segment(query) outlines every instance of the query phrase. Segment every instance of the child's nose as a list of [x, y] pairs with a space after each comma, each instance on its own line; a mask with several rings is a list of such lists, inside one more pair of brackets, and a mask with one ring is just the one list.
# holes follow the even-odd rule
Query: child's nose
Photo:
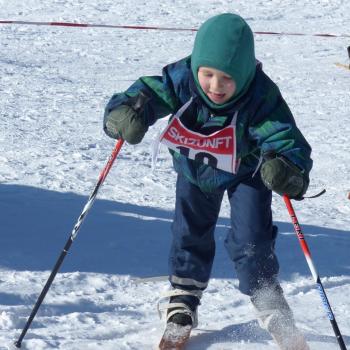
[[212, 82], [212, 87], [213, 89], [220, 88], [221, 84], [220, 79], [216, 78], [218, 77], [213, 77]]

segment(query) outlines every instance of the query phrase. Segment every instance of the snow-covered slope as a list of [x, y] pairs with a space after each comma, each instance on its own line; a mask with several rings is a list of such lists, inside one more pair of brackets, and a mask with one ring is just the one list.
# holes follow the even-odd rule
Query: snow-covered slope
[[[104, 105], [114, 92], [124, 89], [140, 75], [160, 74], [161, 67], [190, 53], [195, 33], [189, 32], [9, 25], [0, 25], [0, 224], [0, 348], [16, 340], [110, 153], [115, 143], [103, 134], [101, 124]], [[146, 280], [150, 277], [166, 275], [174, 194], [175, 176], [167, 150], [162, 150], [154, 171], [151, 162], [153, 139], [165, 124], [165, 119], [152, 128], [141, 145], [124, 146], [93, 207], [23, 343], [22, 348], [39, 350], [56, 349], [72, 350], [91, 349], [154, 349], [159, 339], [163, 325], [156, 312], [157, 298], [168, 287], [165, 280]], [[278, 84], [291, 108], [301, 129], [313, 147], [314, 168], [311, 175], [310, 194], [326, 187], [327, 193], [320, 198], [294, 203], [297, 214], [345, 340], [350, 347], [350, 257], [350, 202], [346, 197], [350, 184], [349, 138], [350, 72], [335, 66], [336, 62], [348, 63], [346, 48], [350, 43], [346, 37], [284, 36], [256, 35], [256, 52], [266, 71]], [[167, 0], [160, 2], [152, 0], [119, 1], [14, 0], [1, 2], [1, 20], [55, 21], [196, 28], [209, 16], [222, 12], [235, 12], [245, 17], [255, 31], [350, 34], [350, 3], [341, 0], [283, 1], [232, 1]], [[247, 297], [238, 292], [233, 267], [222, 246], [228, 224], [228, 204], [224, 201], [217, 230], [217, 254], [211, 282], [202, 300], [199, 329], [194, 332], [189, 349], [276, 349], [268, 334], [258, 328]], [[305, 333], [312, 350], [332, 350], [338, 347], [281, 198], [275, 195], [273, 206], [275, 220], [281, 230], [277, 248], [281, 266], [281, 280], [300, 327]]]

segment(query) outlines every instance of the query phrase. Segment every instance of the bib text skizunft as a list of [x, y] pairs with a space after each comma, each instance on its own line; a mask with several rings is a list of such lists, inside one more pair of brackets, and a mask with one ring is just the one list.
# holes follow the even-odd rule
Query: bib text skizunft
[[176, 143], [189, 146], [194, 146], [200, 148], [198, 149], [204, 148], [208, 148], [217, 149], [222, 147], [226, 148], [230, 148], [230, 142], [232, 141], [232, 137], [230, 136], [210, 138], [206, 138], [202, 139], [187, 137], [181, 134], [176, 127], [172, 126], [169, 130], [168, 134]]

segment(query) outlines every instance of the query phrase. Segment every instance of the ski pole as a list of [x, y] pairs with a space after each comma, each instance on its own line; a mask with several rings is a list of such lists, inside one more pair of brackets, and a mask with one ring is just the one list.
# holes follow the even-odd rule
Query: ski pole
[[116, 143], [112, 152], [104, 168], [100, 174], [98, 181], [96, 185], [76, 223], [59, 257], [56, 262], [52, 271], [43, 289], [38, 298], [26, 323], [19, 338], [14, 344], [16, 348], [21, 348], [21, 344], [30, 326], [48, 291], [62, 263], [79, 231], [80, 227], [92, 206], [95, 199], [100, 188], [107, 176], [122, 146], [124, 141], [120, 138]]
[[333, 329], [340, 348], [342, 350], [347, 350], [346, 346], [332, 310], [325, 291], [315, 266], [311, 257], [310, 251], [300, 226], [294, 210], [290, 200], [288, 196], [282, 195], [284, 200], [297, 236], [308, 265], [314, 279], [317, 285], [318, 290], [324, 307]]

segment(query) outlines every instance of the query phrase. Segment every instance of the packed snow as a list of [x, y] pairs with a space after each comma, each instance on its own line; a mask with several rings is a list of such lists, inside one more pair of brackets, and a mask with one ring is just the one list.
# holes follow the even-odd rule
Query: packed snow
[[[135, 30], [96, 28], [77, 28], [2, 24], [0, 28], [0, 202], [1, 233], [0, 240], [0, 350], [17, 339], [44, 285], [114, 146], [114, 142], [102, 132], [103, 109], [111, 95], [126, 88], [141, 75], [158, 75], [165, 64], [178, 60], [191, 52], [195, 33], [190, 31]], [[90, 1], [56, 0], [0, 1], [1, 20], [74, 22], [85, 23], [196, 28], [210, 16], [224, 12], [235, 12], [244, 17], [255, 31], [269, 31], [308, 34], [304, 36], [278, 35], [256, 35], [256, 52], [266, 71], [278, 84], [301, 129], [313, 148], [314, 167], [311, 176], [310, 196], [326, 188], [326, 195], [293, 204], [345, 341], [350, 348], [350, 200], [346, 197], [350, 187], [350, 166], [349, 151], [350, 71], [336, 66], [336, 62], [348, 64], [346, 47], [350, 45], [350, 39], [345, 37], [317, 37], [314, 33], [350, 34], [350, 2], [341, 0], [231, 1], [176, 0]], [[167, 149], [162, 149], [154, 168], [151, 161], [153, 141], [168, 121], [160, 120], [149, 132], [139, 146], [124, 145], [113, 167], [22, 344], [22, 349], [35, 350], [61, 349], [68, 350], [95, 349], [109, 350], [156, 349], [165, 321], [159, 319], [156, 309], [157, 299], [167, 287], [166, 274], [174, 196], [175, 175]], [[247, 350], [277, 349], [270, 336], [258, 326], [247, 296], [239, 293], [233, 266], [222, 245], [229, 223], [229, 207], [224, 200], [216, 232], [217, 252], [211, 281], [203, 297], [199, 312], [199, 327], [194, 332], [187, 349], [200, 350], [242, 349]], [[280, 230], [277, 250], [281, 266], [281, 282], [300, 328], [304, 332], [312, 350], [330, 350], [339, 348], [282, 200], [277, 194], [273, 199], [274, 219]]]

